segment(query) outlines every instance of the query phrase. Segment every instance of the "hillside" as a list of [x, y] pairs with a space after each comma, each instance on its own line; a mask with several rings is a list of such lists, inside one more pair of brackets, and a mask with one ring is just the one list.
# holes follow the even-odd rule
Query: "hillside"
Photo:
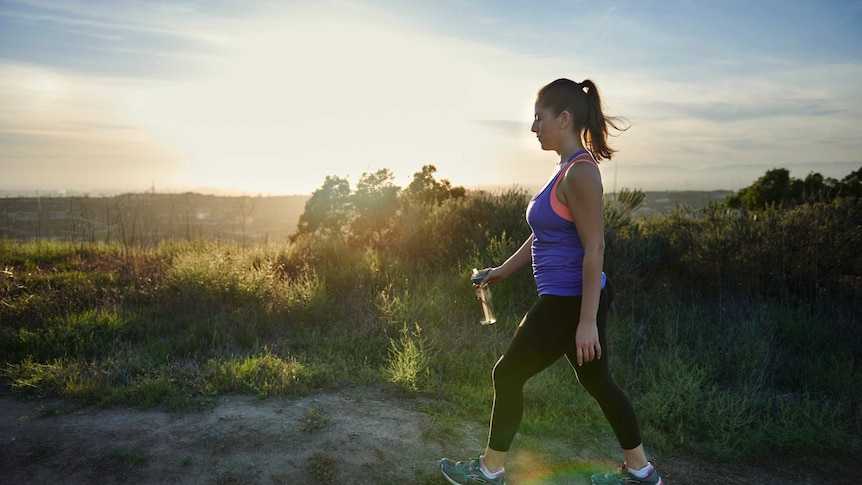
[[283, 240], [295, 231], [308, 196], [217, 196], [192, 193], [174, 194], [144, 194], [126, 194], [109, 197], [12, 197], [0, 199], [0, 236], [18, 240], [49, 239], [87, 242], [104, 241], [119, 241], [125, 243], [153, 243], [170, 238], [228, 240], [246, 243]]
[[[722, 203], [728, 195], [734, 194], [732, 191], [720, 190], [713, 191], [658, 191], [644, 192], [645, 197], [642, 205], [633, 212], [642, 216], [658, 215], [667, 213], [679, 206], [688, 206], [694, 208], [698, 208], [703, 207], [711, 203]], [[609, 197], [613, 197], [612, 193]]]
[[[66, 240], [86, 242], [108, 241], [153, 244], [163, 239], [213, 239], [250, 243], [283, 240], [294, 233], [309, 196], [302, 195], [282, 196], [221, 196], [192, 193], [172, 194], [143, 193], [101, 197], [76, 196], [64, 197], [29, 197], [21, 196], [0, 198], [0, 236], [22, 241], [40, 239]], [[645, 192], [645, 201], [636, 213], [645, 216], [665, 213], [680, 205], [701, 207], [709, 203], [722, 201], [731, 191], [663, 191], [659, 192]]]

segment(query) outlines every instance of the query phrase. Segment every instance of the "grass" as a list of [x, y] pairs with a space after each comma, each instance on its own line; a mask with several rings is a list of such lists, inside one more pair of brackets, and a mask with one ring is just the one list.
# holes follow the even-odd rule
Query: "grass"
[[412, 332], [405, 324], [398, 340], [390, 339], [389, 357], [385, 371], [389, 381], [394, 384], [407, 390], [416, 391], [423, 387], [430, 374], [428, 366], [428, 355], [425, 348], [426, 342], [421, 333], [421, 327], [417, 324]]
[[[17, 396], [58, 397], [78, 405], [156, 407], [182, 411], [200, 409], [221, 394], [294, 395], [345, 385], [390, 386], [399, 393], [436, 396], [435, 404], [426, 406], [436, 425], [425, 431], [425, 439], [440, 439], [463, 422], [485, 423], [493, 397], [490, 371], [536, 293], [526, 270], [494, 288], [498, 324], [488, 327], [478, 325], [479, 308], [468, 282], [469, 269], [500, 261], [521, 243], [503, 233], [456, 265], [433, 269], [390, 249], [354, 249], [329, 241], [270, 244], [251, 247], [204, 241], [169, 241], [150, 248], [41, 241], [22, 243], [0, 240], [0, 372]], [[862, 380], [852, 306], [843, 307], [826, 298], [797, 299], [734, 297], [723, 287], [717, 298], [669, 292], [667, 285], [643, 286], [623, 272], [610, 324], [612, 364], [617, 380], [632, 398], [651, 448], [668, 453], [685, 452], [729, 460], [776, 454], [800, 456], [859, 453], [862, 418], [859, 409]], [[600, 410], [577, 384], [571, 369], [562, 361], [528, 382], [523, 435], [562, 439], [577, 435], [613, 439]], [[615, 264], [647, 271], [665, 242], [653, 239], [671, 226], [628, 227], [610, 238]], [[308, 465], [311, 474], [325, 474], [327, 457], [320, 454]], [[310, 414], [308, 427], [325, 425], [326, 417]], [[124, 463], [141, 457], [122, 453], [107, 460]], [[648, 238], [638, 247], [626, 238]]]
[[302, 423], [299, 429], [305, 433], [312, 433], [323, 429], [328, 426], [331, 422], [330, 418], [325, 414], [321, 408], [316, 406], [310, 408], [305, 412]]
[[307, 464], [307, 470], [309, 475], [314, 479], [316, 483], [326, 484], [335, 482], [337, 475], [338, 460], [324, 451], [315, 451], [313, 455], [309, 460]]

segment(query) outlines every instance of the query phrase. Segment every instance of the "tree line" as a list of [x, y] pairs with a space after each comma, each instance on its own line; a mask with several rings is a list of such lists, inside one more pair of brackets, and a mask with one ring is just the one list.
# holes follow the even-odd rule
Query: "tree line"
[[814, 202], [828, 202], [840, 197], [862, 197], [862, 167], [839, 180], [824, 176], [819, 173], [811, 172], [803, 179], [796, 179], [790, 176], [789, 170], [782, 168], [770, 169], [751, 185], [740, 190], [726, 199], [726, 204], [731, 208], [753, 210], [771, 207], [789, 207]]

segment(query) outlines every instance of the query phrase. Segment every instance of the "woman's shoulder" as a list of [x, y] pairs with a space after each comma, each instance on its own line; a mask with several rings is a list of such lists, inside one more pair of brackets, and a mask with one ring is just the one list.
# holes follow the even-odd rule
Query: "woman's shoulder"
[[566, 170], [563, 176], [563, 184], [570, 185], [592, 184], [596, 182], [601, 186], [601, 175], [596, 161], [590, 156], [586, 157], [577, 157]]
[[557, 199], [566, 206], [583, 197], [590, 199], [597, 197], [600, 201], [603, 191], [603, 187], [600, 173], [595, 158], [585, 150], [572, 159], [559, 180], [556, 190]]

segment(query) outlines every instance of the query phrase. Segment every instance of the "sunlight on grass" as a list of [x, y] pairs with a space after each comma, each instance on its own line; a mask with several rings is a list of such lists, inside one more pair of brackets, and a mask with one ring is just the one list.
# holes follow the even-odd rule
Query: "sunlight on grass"
[[11, 379], [11, 389], [23, 395], [30, 395], [41, 397], [54, 395], [70, 398], [90, 397], [96, 395], [101, 386], [104, 374], [98, 366], [77, 359], [59, 358], [46, 363], [37, 362], [30, 357], [20, 363], [7, 365], [3, 372], [4, 376]]
[[422, 335], [421, 328], [417, 323], [412, 331], [405, 323], [402, 329], [398, 340], [390, 339], [389, 357], [387, 361], [386, 374], [389, 381], [400, 387], [415, 391], [421, 388], [428, 378], [430, 374], [428, 367], [428, 358], [425, 350], [426, 340]]
[[255, 258], [235, 248], [212, 248], [203, 252], [188, 252], [177, 254], [167, 275], [168, 280], [178, 291], [187, 293], [194, 297], [219, 300], [217, 301], [239, 303], [248, 301], [263, 302], [273, 284], [274, 271], [271, 260], [254, 265]]
[[205, 389], [207, 393], [215, 394], [228, 393], [250, 393], [262, 396], [284, 394], [296, 391], [305, 380], [307, 376], [303, 365], [292, 359], [285, 360], [268, 352], [258, 356], [237, 357], [227, 360], [221, 360], [211, 359], [204, 370]]

